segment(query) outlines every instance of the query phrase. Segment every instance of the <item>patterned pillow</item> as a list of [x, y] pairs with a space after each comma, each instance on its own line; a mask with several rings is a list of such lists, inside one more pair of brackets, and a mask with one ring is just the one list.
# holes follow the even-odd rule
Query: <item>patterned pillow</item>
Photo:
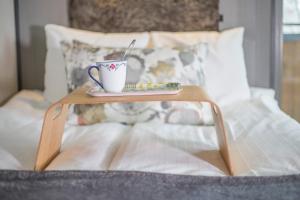
[[[138, 49], [133, 49], [128, 57], [127, 76], [127, 82], [133, 83], [150, 82], [156, 83], [161, 82], [178, 82], [189, 85], [204, 85], [204, 77], [203, 64], [207, 51], [207, 46], [204, 42], [191, 46], [176, 48]], [[185, 102], [137, 102], [135, 103], [111, 103], [95, 105], [76, 105], [74, 108], [77, 123], [83, 125], [91, 124], [99, 122], [108, 122], [110, 121], [131, 124], [138, 122], [155, 121], [160, 121], [168, 123], [191, 124], [201, 124], [205, 123], [202, 113], [202, 105], [199, 103]], [[64, 53], [68, 87], [70, 92], [80, 86], [86, 83], [89, 79], [87, 73], [88, 66], [97, 61], [108, 59], [117, 58], [124, 49], [108, 48], [93, 46], [77, 41], [70, 43], [62, 42], [62, 48]]]

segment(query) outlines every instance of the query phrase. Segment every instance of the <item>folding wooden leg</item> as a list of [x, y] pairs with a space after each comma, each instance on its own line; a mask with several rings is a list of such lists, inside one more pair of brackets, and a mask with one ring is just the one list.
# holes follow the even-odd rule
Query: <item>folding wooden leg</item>
[[52, 160], [59, 153], [61, 144], [62, 136], [63, 135], [65, 122], [68, 114], [68, 104], [64, 104], [56, 103], [49, 108], [46, 113], [44, 119], [40, 141], [39, 148], [38, 146], [38, 151], [36, 163], [34, 169], [37, 171], [42, 171]]
[[219, 108], [215, 103], [211, 102], [210, 103], [212, 110], [217, 136], [219, 146], [221, 155], [229, 171], [230, 175], [234, 175], [231, 157], [230, 157], [228, 141], [226, 130], [224, 126], [224, 124], [222, 114]]

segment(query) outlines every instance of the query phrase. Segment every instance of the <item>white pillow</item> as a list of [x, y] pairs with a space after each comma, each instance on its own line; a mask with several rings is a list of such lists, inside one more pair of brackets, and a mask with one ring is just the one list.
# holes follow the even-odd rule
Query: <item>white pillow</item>
[[61, 41], [67, 41], [71, 42], [73, 39], [90, 44], [99, 45], [105, 47], [114, 47], [118, 48], [127, 47], [130, 42], [134, 39], [136, 39], [136, 44], [134, 45], [138, 48], [143, 48], [147, 47], [149, 40], [149, 35], [147, 32], [141, 33], [110, 33], [110, 34], [95, 32], [81, 30], [69, 28], [56, 25], [50, 24], [45, 26], [47, 45], [47, 52], [45, 68], [45, 88], [44, 95], [47, 100], [52, 102], [58, 100], [67, 94], [67, 86], [63, 54], [62, 55], [61, 44], [60, 46]]
[[220, 32], [175, 32], [177, 33], [169, 32], [151, 32], [152, 45], [155, 47], [170, 46], [170, 47], [195, 44], [199, 42], [207, 42], [209, 45], [209, 53], [204, 66], [206, 83], [205, 88], [212, 99], [221, 105], [229, 104], [236, 101], [248, 99], [250, 98], [250, 90], [247, 79], [246, 72], [243, 49], [243, 40], [244, 28], [236, 28]]

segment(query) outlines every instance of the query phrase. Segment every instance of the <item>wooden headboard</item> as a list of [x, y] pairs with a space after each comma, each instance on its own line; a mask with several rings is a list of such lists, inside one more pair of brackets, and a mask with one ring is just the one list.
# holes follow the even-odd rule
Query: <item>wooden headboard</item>
[[219, 0], [87, 0], [69, 0], [69, 19], [71, 27], [87, 30], [103, 32], [132, 32], [155, 31], [205, 31], [218, 30], [219, 18]]

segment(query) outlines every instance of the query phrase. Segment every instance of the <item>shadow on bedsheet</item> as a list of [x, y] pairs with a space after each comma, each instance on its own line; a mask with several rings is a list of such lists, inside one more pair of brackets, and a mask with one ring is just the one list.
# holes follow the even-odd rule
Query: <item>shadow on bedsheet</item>
[[199, 153], [195, 154], [194, 155], [202, 160], [206, 161], [207, 162], [221, 170], [224, 174], [229, 175], [229, 172], [221, 155], [219, 150], [209, 150], [205, 151], [200, 151]]

